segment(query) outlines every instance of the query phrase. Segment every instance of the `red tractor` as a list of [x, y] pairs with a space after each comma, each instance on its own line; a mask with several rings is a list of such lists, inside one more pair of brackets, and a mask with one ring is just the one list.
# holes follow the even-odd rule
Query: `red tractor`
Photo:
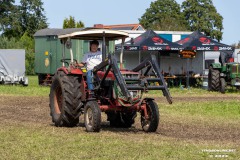
[[[64, 47], [62, 55], [62, 67], [58, 69], [53, 78], [50, 94], [50, 107], [52, 120], [55, 126], [66, 126], [71, 127], [76, 126], [79, 122], [79, 117], [84, 114], [85, 127], [88, 132], [99, 132], [101, 128], [101, 112], [105, 112], [107, 116], [107, 119], [112, 127], [123, 127], [128, 128], [133, 125], [138, 112], [140, 112], [141, 118], [141, 124], [144, 131], [149, 132], [155, 132], [159, 123], [159, 112], [158, 107], [153, 98], [142, 98], [143, 93], [149, 90], [162, 90], [163, 94], [171, 105], [172, 99], [159, 68], [155, 56], [152, 56], [146, 59], [140, 64], [132, 70], [120, 69], [114, 57], [110, 54], [106, 55], [106, 43], [109, 41], [121, 39], [124, 41], [127, 36], [128, 38], [128, 33], [113, 30], [99, 29], [84, 29], [81, 31], [59, 36]], [[73, 59], [73, 55], [71, 47], [71, 39], [94, 40], [102, 40], [102, 57], [103, 61], [93, 69], [93, 73], [94, 91], [88, 90], [86, 79], [86, 68], [80, 67], [77, 61]], [[65, 48], [70, 49], [71, 58], [66, 60], [65, 56]], [[122, 45], [121, 58], [123, 51], [123, 47]]]

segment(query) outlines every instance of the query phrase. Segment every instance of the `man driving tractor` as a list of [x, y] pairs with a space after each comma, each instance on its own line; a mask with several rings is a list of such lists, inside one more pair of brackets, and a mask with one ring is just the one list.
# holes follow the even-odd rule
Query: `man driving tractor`
[[87, 70], [87, 80], [88, 88], [89, 90], [93, 90], [94, 87], [92, 81], [92, 71], [94, 67], [102, 62], [102, 55], [101, 51], [98, 51], [99, 42], [96, 40], [94, 40], [90, 42], [90, 52], [85, 53], [84, 55], [82, 64], [79, 66], [84, 66], [82, 65], [86, 64]]

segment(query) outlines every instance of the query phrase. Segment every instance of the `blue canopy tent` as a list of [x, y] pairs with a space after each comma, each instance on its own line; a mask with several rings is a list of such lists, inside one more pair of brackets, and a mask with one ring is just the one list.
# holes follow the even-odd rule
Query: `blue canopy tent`
[[[176, 52], [176, 53], [183, 48], [182, 46], [176, 43], [174, 43], [160, 36], [152, 30], [148, 30], [139, 36], [129, 41], [125, 42], [124, 46], [124, 50], [127, 51], [138, 51], [139, 55], [139, 64], [141, 61], [141, 51], [158, 51], [159, 53], [164, 52]], [[121, 45], [116, 45], [115, 50], [117, 51], [121, 49]]]
[[234, 47], [224, 44], [218, 42], [208, 37], [199, 31], [196, 31], [194, 32], [183, 39], [176, 42], [178, 44], [183, 46], [184, 50], [189, 50], [206, 51], [233, 51], [234, 49]]
[[[226, 54], [226, 57], [232, 57], [233, 51], [234, 51], [234, 47], [224, 44], [218, 42], [208, 37], [199, 31], [196, 31], [194, 32], [183, 39], [176, 42], [177, 43], [183, 47], [183, 50], [191, 50], [196, 52], [197, 51], [220, 51], [221, 54]], [[188, 68], [189, 62], [189, 58], [187, 58], [187, 88], [189, 85], [189, 73]]]
[[[152, 30], [148, 30], [139, 36], [126, 42], [124, 45], [124, 50], [133, 51], [137, 51], [141, 50], [148, 51], [177, 51], [183, 48], [182, 46], [176, 43], [174, 43], [163, 38], [156, 33]], [[120, 49], [120, 45], [116, 45], [116, 50], [118, 50]]]

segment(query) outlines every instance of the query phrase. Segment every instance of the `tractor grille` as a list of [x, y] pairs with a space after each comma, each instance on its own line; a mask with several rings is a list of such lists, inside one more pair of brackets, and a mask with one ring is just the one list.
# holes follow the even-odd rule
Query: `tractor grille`
[[238, 74], [240, 70], [240, 65], [233, 65], [232, 68], [232, 72], [233, 74], [236, 73]]

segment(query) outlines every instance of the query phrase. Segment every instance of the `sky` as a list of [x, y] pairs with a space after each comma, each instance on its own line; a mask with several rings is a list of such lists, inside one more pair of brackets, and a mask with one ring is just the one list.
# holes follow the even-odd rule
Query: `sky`
[[[42, 0], [45, 11], [46, 16], [48, 19], [49, 28], [62, 28], [64, 18], [69, 18], [69, 16], [73, 16], [77, 22], [80, 20], [84, 23], [86, 27], [91, 27], [95, 24], [113, 25], [116, 24], [126, 24], [139, 23], [139, 19], [146, 11], [146, 10], [154, 0], [118, 0], [120, 1], [112, 0], [56, 0]], [[229, 45], [237, 43], [240, 41], [240, 18], [237, 16], [240, 15], [239, 9], [240, 5], [240, 0], [213, 0], [213, 3], [218, 13], [223, 16], [223, 38], [221, 42]], [[183, 0], [176, 0], [177, 3], [182, 4]], [[16, 0], [17, 4], [21, 0]]]

